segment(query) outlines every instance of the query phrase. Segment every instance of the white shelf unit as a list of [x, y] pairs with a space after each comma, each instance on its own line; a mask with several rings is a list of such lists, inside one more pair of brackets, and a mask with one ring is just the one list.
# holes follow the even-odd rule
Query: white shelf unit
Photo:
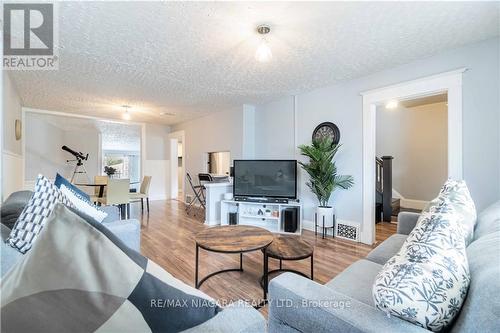
[[[302, 231], [302, 207], [300, 203], [294, 202], [289, 202], [288, 204], [280, 203], [265, 203], [227, 200], [223, 200], [221, 203], [221, 225], [229, 225], [229, 213], [237, 213], [237, 225], [247, 225], [261, 227], [275, 233], [294, 234], [300, 235]], [[282, 217], [283, 210], [292, 207], [299, 207], [297, 229], [295, 233], [285, 232]], [[265, 213], [268, 209], [270, 212]]]

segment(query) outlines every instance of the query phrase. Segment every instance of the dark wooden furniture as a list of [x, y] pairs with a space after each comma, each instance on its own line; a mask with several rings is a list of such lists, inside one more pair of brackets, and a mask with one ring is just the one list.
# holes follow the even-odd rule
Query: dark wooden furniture
[[[292, 272], [313, 280], [314, 278], [314, 260], [313, 255], [314, 251], [314, 247], [304, 240], [299, 236], [294, 236], [276, 235], [272, 243], [267, 248], [263, 249], [264, 255], [264, 274], [261, 281], [264, 291], [265, 298], [266, 300], [268, 287], [269, 275], [276, 272], [283, 271]], [[299, 271], [292, 269], [284, 269], [281, 262], [284, 260], [292, 261], [305, 259], [310, 257], [311, 262], [310, 269], [310, 277]], [[279, 269], [268, 271], [268, 264], [269, 258], [279, 259]]]
[[[207, 229], [197, 234], [195, 238], [196, 245], [195, 264], [195, 287], [198, 289], [206, 280], [215, 275], [226, 272], [235, 271], [243, 271], [243, 253], [264, 249], [269, 246], [273, 240], [273, 235], [268, 231], [258, 227], [238, 225], [239, 226], [218, 226]], [[239, 253], [240, 257], [240, 263], [239, 268], [225, 269], [211, 273], [199, 281], [198, 278], [199, 273], [198, 269], [199, 263], [199, 248], [212, 252], [225, 253]], [[268, 291], [264, 290], [264, 299]]]

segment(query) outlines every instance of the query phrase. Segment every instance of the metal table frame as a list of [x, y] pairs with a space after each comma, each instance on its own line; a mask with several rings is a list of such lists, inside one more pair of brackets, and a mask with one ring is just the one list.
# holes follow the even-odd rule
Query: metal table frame
[[[264, 275], [267, 269], [266, 260], [265, 248], [271, 244], [270, 243], [262, 247], [257, 248], [249, 250], [241, 251], [223, 251], [215, 250], [200, 246], [197, 242], [196, 244], [195, 265], [195, 288], [199, 289], [202, 284], [207, 280], [212, 277], [219, 274], [227, 272], [236, 271], [243, 272], [243, 253], [251, 252], [259, 250], [263, 250], [264, 268]], [[199, 280], [199, 249], [201, 248], [209, 252], [222, 253], [228, 254], [231, 253], [238, 253], [240, 257], [240, 263], [239, 268], [233, 268], [225, 269], [214, 272], [211, 273]], [[263, 290], [264, 301], [255, 307], [257, 309], [261, 307], [266, 303], [267, 291], [267, 285]]]

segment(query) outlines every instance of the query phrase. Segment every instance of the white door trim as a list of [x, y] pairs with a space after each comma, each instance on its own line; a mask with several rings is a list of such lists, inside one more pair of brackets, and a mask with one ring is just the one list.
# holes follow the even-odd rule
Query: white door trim
[[[167, 140], [169, 148], [170, 170], [170, 198], [175, 199], [179, 199], [184, 202], [186, 193], [185, 189], [186, 167], [187, 158], [186, 157], [186, 152], [185, 131], [183, 130], [178, 131], [167, 134]], [[179, 141], [182, 142], [182, 153], [181, 151], [182, 159], [182, 181], [179, 185], [177, 180], [178, 174], [178, 159], [177, 144]], [[178, 198], [178, 186], [180, 185], [184, 198]], [[175, 144], [172, 142], [175, 141]]]
[[361, 226], [361, 242], [372, 245], [375, 241], [375, 170], [376, 142], [376, 107], [391, 99], [403, 100], [431, 95], [442, 92], [448, 92], [448, 176], [461, 180], [463, 176], [462, 143], [462, 74], [466, 71], [466, 67], [455, 70], [402, 83], [360, 93], [363, 99], [363, 222]]

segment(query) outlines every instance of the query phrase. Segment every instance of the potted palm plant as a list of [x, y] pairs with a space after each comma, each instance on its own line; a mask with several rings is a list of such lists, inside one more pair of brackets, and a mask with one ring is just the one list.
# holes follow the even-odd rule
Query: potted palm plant
[[325, 226], [333, 226], [333, 216], [334, 212], [333, 207], [329, 205], [329, 200], [332, 194], [337, 188], [348, 189], [353, 186], [354, 181], [352, 176], [337, 174], [337, 168], [333, 160], [337, 152], [341, 145], [337, 144], [332, 144], [332, 139], [327, 137], [314, 139], [311, 145], [301, 145], [298, 147], [302, 155], [309, 158], [309, 163], [299, 162], [303, 170], [307, 172], [310, 178], [306, 184], [317, 198], [319, 203], [317, 210], [317, 222], [325, 220]]

